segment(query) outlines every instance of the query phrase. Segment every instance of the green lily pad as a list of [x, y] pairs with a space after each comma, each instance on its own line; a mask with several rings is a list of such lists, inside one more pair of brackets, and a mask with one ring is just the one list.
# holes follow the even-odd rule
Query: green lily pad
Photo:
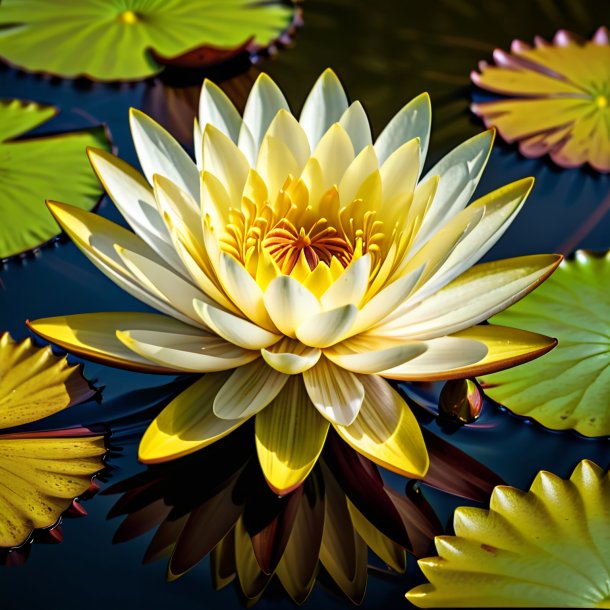
[[63, 0], [59, 3], [46, 0], [3, 0], [0, 6], [0, 56], [20, 67], [70, 78], [82, 75], [101, 80], [131, 80], [145, 78], [160, 72], [165, 58], [169, 61], [203, 47], [213, 50], [242, 48], [247, 42], [257, 48], [267, 46], [279, 37], [291, 24], [295, 14], [294, 6], [282, 0], [119, 0]]
[[509, 370], [486, 376], [481, 380], [488, 395], [517, 414], [530, 417], [551, 429], [562, 430], [571, 428], [586, 436], [605, 436], [610, 434], [610, 290], [610, 252], [597, 254], [580, 250], [571, 260], [564, 260], [552, 276], [540, 287], [521, 301], [492, 319], [493, 323], [531, 330], [558, 338], [558, 347], [540, 359]]
[[44, 199], [75, 201], [80, 208], [91, 210], [103, 195], [103, 190], [90, 167], [86, 153], [86, 147], [92, 146], [110, 150], [110, 145], [105, 129], [101, 127], [81, 131], [23, 139], [14, 139], [47, 121], [57, 114], [56, 108], [18, 100], [0, 100], [0, 219], [0, 260], [40, 247], [61, 232], [47, 208]]

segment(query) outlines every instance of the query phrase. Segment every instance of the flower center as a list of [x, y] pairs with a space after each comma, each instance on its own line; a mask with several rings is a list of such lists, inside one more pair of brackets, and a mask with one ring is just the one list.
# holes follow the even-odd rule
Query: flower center
[[594, 100], [598, 108], [602, 109], [608, 107], [609, 101], [608, 96], [604, 95], [597, 95]]
[[353, 255], [353, 250], [351, 244], [339, 235], [336, 229], [328, 226], [327, 220], [323, 218], [315, 222], [307, 232], [303, 227], [297, 230], [293, 223], [286, 219], [282, 219], [265, 237], [263, 245], [276, 262], [283, 273], [290, 274], [296, 265], [302, 252], [309, 267], [312, 272], [321, 261], [329, 266], [333, 257], [337, 258], [343, 267], [347, 266]]
[[136, 23], [140, 20], [139, 14], [131, 10], [126, 10], [122, 12], [117, 16], [118, 21], [125, 24], [132, 25]]

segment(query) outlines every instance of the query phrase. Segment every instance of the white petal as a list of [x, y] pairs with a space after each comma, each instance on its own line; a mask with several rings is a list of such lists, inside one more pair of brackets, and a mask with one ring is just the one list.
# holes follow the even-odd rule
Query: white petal
[[268, 366], [264, 360], [260, 358], [255, 361], [236, 369], [217, 394], [213, 404], [214, 415], [222, 419], [240, 419], [248, 417], [258, 412], [268, 405], [279, 393], [289, 378], [289, 376], [280, 373]]
[[319, 163], [323, 174], [323, 181], [322, 192], [324, 192], [334, 185], [339, 185], [347, 169], [354, 159], [354, 150], [349, 137], [343, 128], [336, 122], [325, 134], [314, 151], [313, 156]]
[[168, 332], [137, 330], [117, 331], [117, 338], [130, 349], [148, 360], [179, 371], [204, 373], [227, 370], [244, 365], [261, 356], [257, 351], [247, 351], [231, 344], [217, 336], [201, 331], [197, 335], [197, 329], [193, 328], [193, 334], [180, 334]]
[[364, 387], [357, 377], [352, 373], [334, 365], [323, 357], [316, 366], [303, 373], [303, 379], [309, 396], [312, 402], [322, 415], [334, 424], [343, 425], [350, 425], [357, 416], [364, 398]]
[[296, 329], [306, 318], [320, 311], [320, 304], [314, 295], [296, 280], [288, 276], [281, 275], [270, 282], [264, 295], [264, 303], [273, 322], [281, 333], [294, 338]]
[[324, 351], [325, 356], [338, 366], [355, 373], [372, 374], [401, 365], [423, 354], [427, 349], [426, 343], [406, 342], [393, 342], [363, 335], [343, 342]]
[[426, 341], [427, 351], [420, 356], [399, 366], [380, 372], [381, 376], [395, 379], [416, 380], [429, 374], [438, 374], [441, 379], [443, 372], [473, 364], [483, 359], [487, 354], [488, 349], [482, 342], [456, 337], [442, 337]]
[[424, 268], [419, 268], [405, 275], [387, 286], [378, 293], [362, 307], [354, 324], [351, 330], [352, 335], [365, 331], [381, 321], [398, 307], [404, 303], [419, 280]]
[[262, 72], [257, 79], [250, 93], [244, 110], [242, 130], [244, 125], [247, 129], [244, 136], [240, 131], [239, 146], [243, 151], [245, 142], [249, 134], [252, 139], [253, 150], [258, 150], [271, 122], [280, 110], [284, 109], [289, 111], [289, 107], [283, 94], [279, 88], [269, 76]]
[[196, 299], [193, 303], [194, 309], [211, 330], [229, 342], [245, 349], [256, 350], [268, 347], [278, 341], [281, 337], [257, 326], [251, 322]]
[[300, 168], [295, 158], [286, 144], [281, 140], [269, 134], [264, 137], [261, 145], [256, 165], [256, 170], [263, 180], [264, 180], [268, 190], [270, 200], [273, 201], [284, 184], [288, 176], [298, 176], [300, 172]]
[[221, 252], [219, 270], [219, 276], [225, 290], [235, 305], [251, 320], [256, 324], [271, 331], [276, 330], [266, 310], [262, 292], [259, 286], [242, 265], [231, 256]]
[[157, 252], [162, 259], [186, 276], [186, 271], [179, 257], [173, 248], [170, 236], [157, 208], [153, 191], [142, 175], [130, 165], [106, 151], [95, 149], [88, 149], [88, 155], [92, 165], [102, 184], [125, 219], [137, 234]]
[[318, 361], [321, 355], [321, 350], [314, 348], [308, 347], [297, 341], [286, 338], [268, 349], [262, 349], [261, 352], [263, 358], [269, 365], [278, 371], [289, 375], [293, 375], [301, 373], [313, 367]]
[[421, 167], [423, 167], [427, 152], [431, 123], [431, 106], [429, 96], [425, 93], [413, 99], [398, 112], [382, 132], [375, 142], [375, 148], [381, 165], [395, 150], [405, 143], [415, 138], [419, 138]]
[[347, 335], [358, 315], [358, 308], [352, 304], [348, 304], [343, 306], [316, 314], [310, 317], [300, 324], [296, 330], [296, 337], [306, 345], [314, 347], [323, 348], [332, 345]]
[[289, 112], [285, 110], [280, 110], [270, 124], [267, 134], [279, 139], [288, 147], [298, 166], [298, 171], [295, 176], [300, 174], [311, 153], [307, 137], [302, 127], [293, 115]]
[[350, 105], [340, 118], [339, 122], [349, 135], [356, 155], [365, 147], [372, 144], [372, 139], [369, 121], [365, 111], [360, 102], [356, 101]]
[[384, 205], [404, 205], [409, 195], [414, 193], [417, 180], [420, 170], [420, 152], [419, 141], [415, 139], [404, 144], [394, 151], [381, 166], [380, 172], [382, 180], [382, 192]]
[[137, 109], [131, 108], [130, 113], [130, 123], [132, 135], [137, 154], [144, 173], [148, 181], [152, 184], [154, 175], [159, 174], [166, 177], [191, 196], [194, 201], [199, 201], [199, 172], [196, 165], [184, 150], [168, 132], [152, 119]]
[[205, 130], [206, 124], [211, 124], [225, 134], [235, 143], [237, 143], [242, 120], [234, 105], [222, 90], [222, 89], [207, 79], [203, 83], [199, 101], [199, 123], [201, 131]]
[[232, 205], [239, 208], [244, 187], [250, 167], [247, 159], [231, 139], [213, 126], [208, 124], [203, 133], [203, 171], [212, 173], [225, 187]]
[[300, 122], [308, 137], [312, 151], [330, 126], [340, 120], [348, 105], [347, 97], [339, 80], [332, 70], [328, 69], [321, 74], [310, 92], [304, 104], [300, 117]]
[[197, 288], [174, 273], [153, 260], [139, 253], [123, 247], [116, 246], [117, 252], [129, 270], [144, 288], [164, 301], [183, 315], [177, 318], [189, 323], [206, 328], [193, 306], [193, 299], [207, 300], [206, 296]]
[[343, 306], [348, 304], [359, 305], [367, 290], [371, 265], [370, 254], [367, 253], [352, 262], [343, 273], [324, 293], [321, 297], [320, 301], [324, 309], [328, 310]]
[[427, 173], [422, 182], [433, 176], [439, 176], [440, 180], [432, 203], [413, 246], [415, 250], [424, 243], [441, 227], [449, 221], [466, 206], [477, 186], [490, 154], [493, 143], [494, 131], [487, 131], [477, 135], [458, 146], [444, 157]]

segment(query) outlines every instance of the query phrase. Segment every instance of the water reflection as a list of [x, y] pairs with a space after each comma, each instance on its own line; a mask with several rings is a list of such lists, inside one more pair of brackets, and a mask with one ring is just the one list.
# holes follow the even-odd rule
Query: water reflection
[[[266, 594], [276, 598], [282, 591], [298, 604], [306, 601], [317, 581], [356, 604], [364, 598], [369, 569], [375, 567], [389, 574], [401, 574], [406, 568], [405, 550], [417, 556], [426, 555], [434, 536], [443, 531], [439, 520], [417, 485], [408, 484], [404, 495], [389, 486], [373, 463], [347, 446], [333, 434], [329, 438], [322, 458], [304, 484], [290, 494], [280, 497], [271, 492], [258, 465], [251, 430], [240, 430], [207, 449], [171, 463], [154, 466], [109, 488], [104, 494], [121, 494], [108, 517], [124, 517], [114, 536], [114, 543], [124, 542], [155, 530], [144, 556], [144, 563], [167, 558], [167, 579], [173, 581], [187, 573], [209, 554], [211, 574], [215, 588], [220, 589], [233, 582], [244, 602], [253, 603]], [[429, 477], [423, 481], [442, 490], [476, 500], [484, 500], [500, 480], [496, 475], [438, 437], [426, 434], [432, 462]]]

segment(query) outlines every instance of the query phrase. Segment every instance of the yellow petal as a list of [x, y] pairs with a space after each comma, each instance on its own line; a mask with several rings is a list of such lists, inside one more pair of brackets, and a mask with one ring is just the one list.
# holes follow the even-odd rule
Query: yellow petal
[[230, 376], [230, 370], [226, 372], [206, 374], [178, 396], [155, 418], [143, 435], [139, 448], [139, 461], [150, 464], [168, 461], [184, 456], [207, 446], [225, 436], [244, 422], [247, 418], [234, 420], [220, 419], [213, 414], [213, 404], [215, 396]]
[[360, 152], [347, 168], [339, 184], [340, 203], [344, 206], [356, 199], [361, 197], [359, 191], [366, 181], [373, 173], [378, 171], [379, 167], [376, 154], [372, 145], [369, 145]]
[[337, 123], [330, 128], [322, 138], [314, 151], [313, 156], [319, 163], [323, 174], [323, 181], [322, 192], [324, 192], [334, 185], [339, 185], [345, 172], [354, 159], [354, 150], [350, 138], [342, 127]]
[[256, 446], [260, 464], [266, 479], [272, 489], [280, 495], [286, 494], [300, 485], [305, 479], [315, 464], [323, 448], [329, 425], [318, 413], [311, 403], [299, 377], [295, 376], [290, 378], [282, 391], [269, 406], [257, 415], [255, 421]]
[[269, 135], [281, 141], [289, 150], [297, 165], [298, 169], [294, 176], [300, 175], [301, 172], [310, 155], [310, 149], [307, 137], [302, 127], [293, 115], [285, 109], [281, 109], [272, 121], [266, 135]]
[[175, 373], [176, 369], [159, 365], [140, 356], [125, 346], [116, 336], [117, 330], [162, 330], [169, 333], [179, 333], [195, 329], [164, 315], [143, 313], [123, 312], [80, 314], [69, 316], [61, 316], [36, 320], [27, 324], [33, 331], [49, 341], [56, 344], [70, 352], [82, 357], [112, 366], [145, 372]]
[[419, 425], [409, 407], [396, 391], [383, 378], [373, 375], [360, 375], [359, 379], [365, 391], [363, 403], [355, 421], [349, 426], [334, 425], [340, 437], [356, 450], [381, 466], [407, 477], [422, 477], [426, 474], [429, 464], [428, 455]]

